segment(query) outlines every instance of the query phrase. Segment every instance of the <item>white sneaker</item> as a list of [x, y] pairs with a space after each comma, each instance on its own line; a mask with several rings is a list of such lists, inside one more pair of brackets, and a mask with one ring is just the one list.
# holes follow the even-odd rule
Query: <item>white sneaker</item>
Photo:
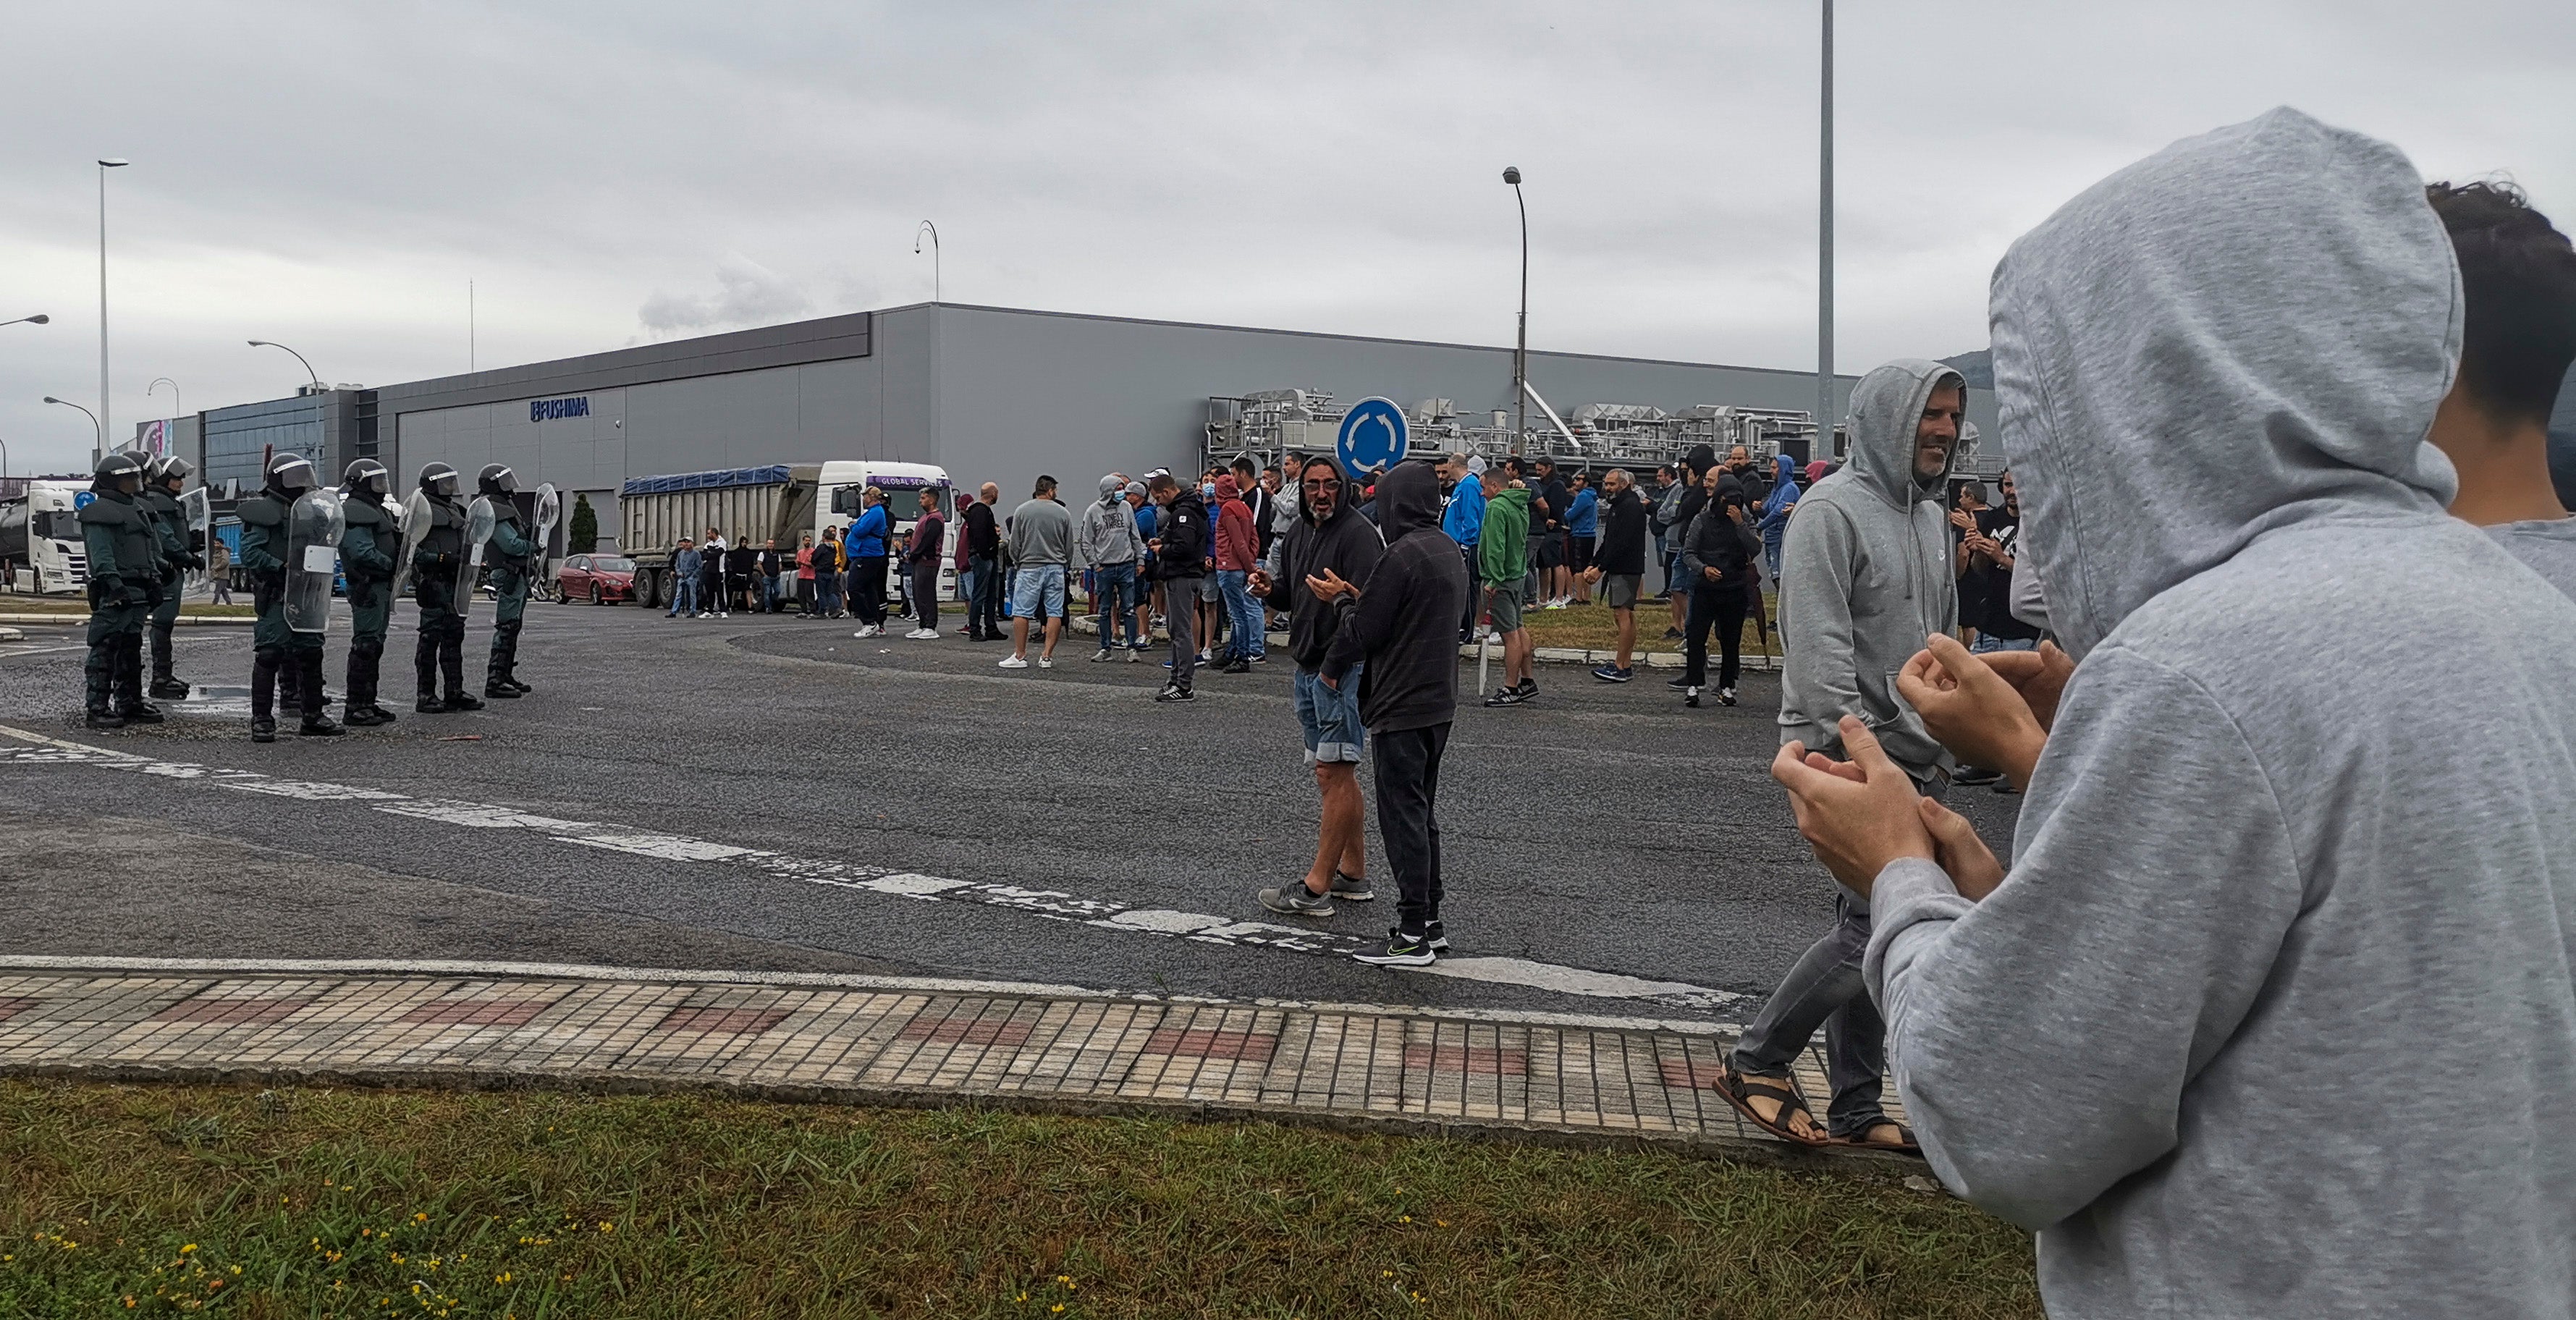
[[907, 638], [913, 640], [936, 640], [941, 636], [935, 629], [918, 628], [906, 634]]
[[1029, 662], [1024, 658], [1015, 655], [1003, 657], [998, 663], [998, 667], [1006, 669], [1024, 669], [1029, 667]]
[[1038, 661], [1038, 666], [1042, 669], [1051, 670], [1054, 663], [1051, 658], [1042, 655]]

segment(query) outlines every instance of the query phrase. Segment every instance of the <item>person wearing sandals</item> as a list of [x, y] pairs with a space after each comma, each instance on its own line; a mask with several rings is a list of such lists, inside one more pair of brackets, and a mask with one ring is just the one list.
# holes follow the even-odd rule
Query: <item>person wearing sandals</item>
[[[1890, 684], [1928, 634], [1949, 632], [1957, 611], [1947, 523], [1940, 502], [1962, 421], [1966, 385], [1958, 372], [1935, 361], [1901, 360], [1878, 367], [1858, 382], [1851, 398], [1851, 463], [1810, 490], [1788, 528], [1783, 553], [1783, 592], [1799, 602], [1790, 615], [1779, 722], [1782, 742], [1844, 760], [1842, 718], [1859, 717], [1926, 798], [1943, 797], [1954, 761]], [[1913, 1134], [1888, 1118], [1881, 1104], [1885, 1027], [1862, 979], [1871, 928], [1870, 902], [1847, 887], [1836, 889], [1834, 926], [1795, 963], [1731, 1053], [1721, 1087], [1729, 1102], [1766, 1131], [1803, 1144], [1837, 1142], [1912, 1152]], [[1790, 1068], [1820, 1026], [1825, 1030], [1827, 1071], [1832, 1094], [1824, 1125], [1817, 1125], [1790, 1077]]]

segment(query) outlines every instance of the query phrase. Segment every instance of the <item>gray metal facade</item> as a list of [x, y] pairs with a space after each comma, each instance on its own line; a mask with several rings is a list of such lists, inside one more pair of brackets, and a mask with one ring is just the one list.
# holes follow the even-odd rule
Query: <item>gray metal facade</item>
[[[1017, 498], [1043, 470], [1083, 493], [1102, 471], [1185, 465], [1194, 458], [1211, 398], [1279, 388], [1325, 389], [1344, 402], [1379, 394], [1405, 405], [1446, 397], [1468, 414], [1511, 407], [1510, 349], [947, 304], [920, 304], [325, 396], [322, 410], [345, 394], [347, 422], [324, 426], [312, 399], [283, 400], [208, 413], [207, 468], [234, 463], [255, 419], [302, 424], [299, 443], [326, 429], [333, 475], [346, 456], [372, 447], [405, 487], [422, 464], [442, 460], [469, 474], [490, 461], [511, 464], [528, 487], [544, 481], [589, 496], [604, 529], [618, 526], [614, 492], [626, 478], [760, 463], [879, 458], [941, 463], [962, 483], [996, 482]], [[1812, 373], [1533, 351], [1530, 380], [1564, 414], [1585, 403], [1638, 403], [1676, 412], [1701, 404], [1800, 410], [1814, 405]], [[1994, 435], [1992, 394], [1971, 390], [1970, 418]], [[1836, 402], [1845, 404], [1854, 378], [1841, 377]]]

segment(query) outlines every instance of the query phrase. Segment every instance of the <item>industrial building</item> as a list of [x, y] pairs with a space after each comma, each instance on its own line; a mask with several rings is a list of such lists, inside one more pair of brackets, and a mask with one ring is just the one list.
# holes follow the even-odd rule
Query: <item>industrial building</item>
[[[1648, 461], [1698, 440], [1812, 451], [1813, 373], [1542, 351], [1529, 353], [1528, 379], [1548, 407], [1530, 406], [1526, 438], [1513, 431], [1512, 349], [935, 303], [831, 317], [374, 388], [346, 386], [198, 413], [164, 432], [172, 449], [195, 459], [219, 496], [256, 488], [263, 453], [294, 450], [333, 475], [354, 457], [382, 460], [405, 489], [421, 464], [443, 460], [467, 474], [494, 460], [514, 466], [526, 488], [544, 482], [588, 497], [605, 535], [615, 534], [617, 492], [629, 478], [756, 464], [866, 458], [938, 463], [963, 485], [993, 480], [1014, 500], [1044, 471], [1084, 494], [1101, 472], [1194, 466], [1210, 454], [1326, 448], [1342, 410], [1370, 395], [1395, 400], [1413, 418], [1417, 448], [1545, 451], [1590, 466]], [[1995, 434], [1992, 393], [1971, 389], [1969, 416], [1987, 437]], [[1838, 411], [1856, 378], [1838, 379]]]

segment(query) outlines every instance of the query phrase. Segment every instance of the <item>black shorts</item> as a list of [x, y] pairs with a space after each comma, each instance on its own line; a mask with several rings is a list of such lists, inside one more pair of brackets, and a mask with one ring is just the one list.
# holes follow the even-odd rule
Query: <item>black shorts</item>
[[1575, 573], [1581, 573], [1590, 567], [1595, 543], [1592, 538], [1568, 533], [1568, 558], [1567, 567]]
[[1560, 531], [1543, 532], [1535, 538], [1538, 567], [1545, 568], [1559, 567], [1565, 563], [1566, 551], [1566, 535]]

